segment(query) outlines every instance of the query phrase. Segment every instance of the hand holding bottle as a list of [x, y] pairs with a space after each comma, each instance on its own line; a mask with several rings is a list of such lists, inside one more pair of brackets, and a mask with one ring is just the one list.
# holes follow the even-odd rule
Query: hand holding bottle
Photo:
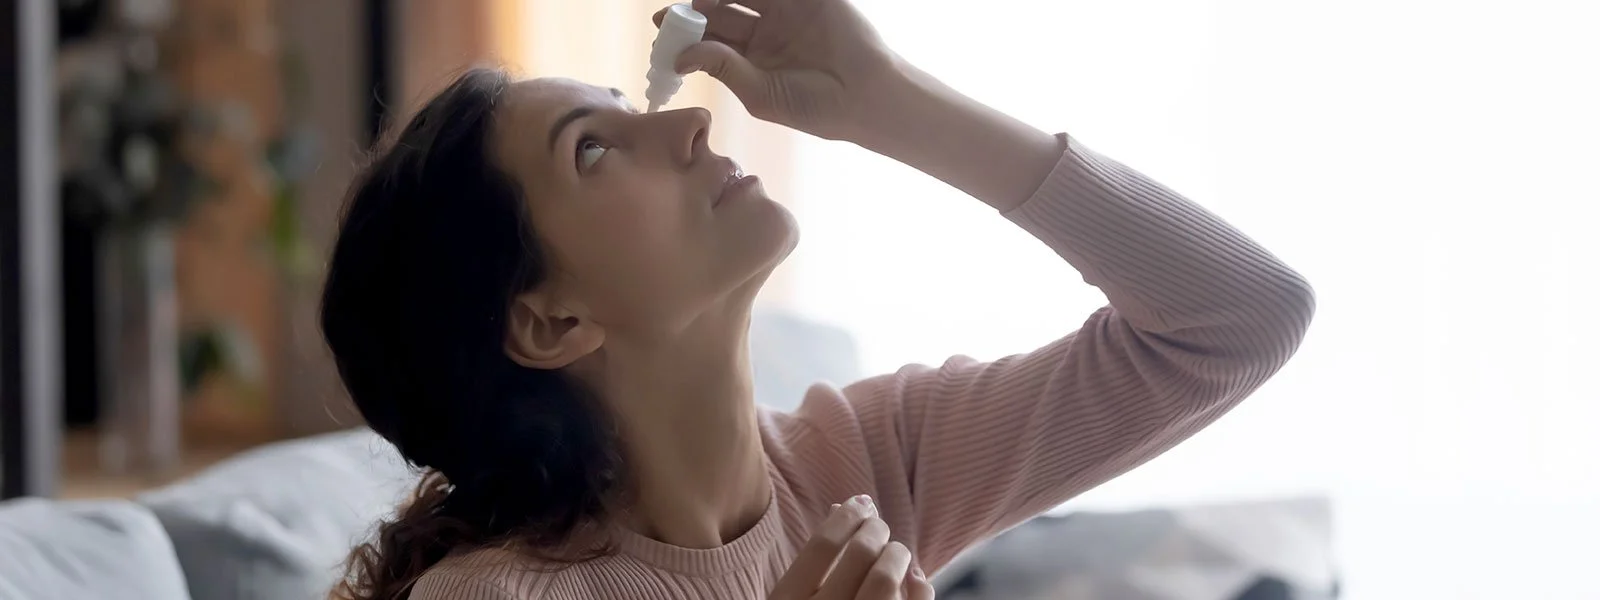
[[[705, 72], [725, 84], [754, 116], [829, 139], [850, 139], [856, 125], [870, 120], [869, 112], [889, 80], [896, 78], [898, 59], [884, 46], [874, 27], [846, 0], [695, 0], [692, 7], [708, 19], [704, 41], [688, 48], [677, 58], [678, 73]], [[667, 8], [654, 16], [659, 26]]]

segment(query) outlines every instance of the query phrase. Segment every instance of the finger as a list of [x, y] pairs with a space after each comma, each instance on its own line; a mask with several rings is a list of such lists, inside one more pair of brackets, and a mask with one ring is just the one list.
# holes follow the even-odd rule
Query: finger
[[770, 8], [772, 0], [693, 0], [691, 5], [695, 10], [703, 13], [716, 7], [723, 7], [733, 4], [741, 5], [754, 11], [760, 13]]
[[780, 598], [788, 594], [797, 598], [809, 597], [821, 585], [829, 570], [852, 537], [866, 520], [875, 512], [871, 508], [869, 499], [859, 496], [842, 506], [835, 504], [831, 513], [797, 554], [795, 559], [774, 590], [773, 597]]
[[[874, 517], [866, 520], [847, 544], [839, 560], [827, 577], [818, 593], [820, 598], [853, 598], [889, 543], [889, 527], [880, 518]], [[896, 585], [903, 578], [903, 574], [894, 578]]]
[[[707, 18], [706, 39], [721, 41], [737, 48], [745, 47], [753, 37], [759, 16], [735, 5], [722, 5], [703, 13]], [[651, 20], [658, 29], [663, 22], [667, 8], [655, 12]]]
[[746, 53], [748, 49], [748, 43], [725, 38], [715, 35], [707, 34], [702, 41], [709, 41], [721, 43], [732, 48], [738, 53], [742, 55]]
[[707, 35], [731, 40], [740, 45], [748, 44], [754, 34], [759, 17], [755, 14], [739, 8], [733, 5], [724, 5], [716, 8], [707, 13]]
[[767, 104], [767, 88], [762, 84], [766, 75], [728, 44], [716, 41], [704, 41], [687, 48], [678, 58], [675, 65], [678, 73], [685, 74], [697, 71], [702, 71], [719, 80], [747, 106]]
[[865, 575], [854, 598], [858, 600], [894, 600], [898, 597], [903, 583], [906, 579], [911, 560], [911, 555], [907, 547], [899, 542], [890, 542]]
[[906, 600], [934, 600], [935, 594], [935, 590], [933, 586], [919, 567], [913, 567], [910, 576], [905, 583]]

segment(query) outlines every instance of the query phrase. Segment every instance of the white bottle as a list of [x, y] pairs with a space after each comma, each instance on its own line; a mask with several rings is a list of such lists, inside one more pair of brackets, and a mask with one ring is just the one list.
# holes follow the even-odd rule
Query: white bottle
[[707, 20], [705, 16], [694, 10], [688, 4], [681, 3], [670, 5], [664, 15], [651, 51], [647, 76], [648, 86], [644, 94], [649, 104], [648, 112], [655, 112], [675, 95], [682, 86], [682, 77], [675, 72], [675, 63], [679, 55], [687, 48], [701, 41], [706, 30]]

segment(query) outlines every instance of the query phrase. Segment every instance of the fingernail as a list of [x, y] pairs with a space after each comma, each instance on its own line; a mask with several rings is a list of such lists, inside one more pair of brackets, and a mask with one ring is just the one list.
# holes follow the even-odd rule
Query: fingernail
[[926, 577], [920, 566], [912, 566], [912, 575], [916, 578], [920, 580], [925, 580]]
[[833, 503], [830, 508], [830, 511], [839, 509], [842, 505], [838, 503]]
[[877, 509], [870, 496], [863, 494], [851, 498], [848, 502], [858, 507], [864, 511], [865, 515], [869, 517], [877, 515]]

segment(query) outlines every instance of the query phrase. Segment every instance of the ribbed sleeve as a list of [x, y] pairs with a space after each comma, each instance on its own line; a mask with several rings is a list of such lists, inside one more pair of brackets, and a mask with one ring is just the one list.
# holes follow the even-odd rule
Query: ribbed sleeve
[[1314, 296], [1305, 280], [1259, 245], [1208, 211], [1152, 180], [1063, 136], [1064, 156], [1034, 196], [1006, 216], [1056, 252], [1108, 296], [1111, 305], [1092, 314], [1081, 328], [1038, 350], [985, 364], [957, 356], [937, 368], [914, 366], [851, 385], [838, 395], [816, 388], [798, 413], [814, 433], [836, 446], [799, 461], [860, 461], [816, 471], [818, 478], [834, 473], [868, 478], [891, 527], [911, 544], [924, 568], [936, 569], [973, 543], [1053, 507], [1160, 454], [1224, 414], [1280, 368], [1297, 348], [1314, 311]]

